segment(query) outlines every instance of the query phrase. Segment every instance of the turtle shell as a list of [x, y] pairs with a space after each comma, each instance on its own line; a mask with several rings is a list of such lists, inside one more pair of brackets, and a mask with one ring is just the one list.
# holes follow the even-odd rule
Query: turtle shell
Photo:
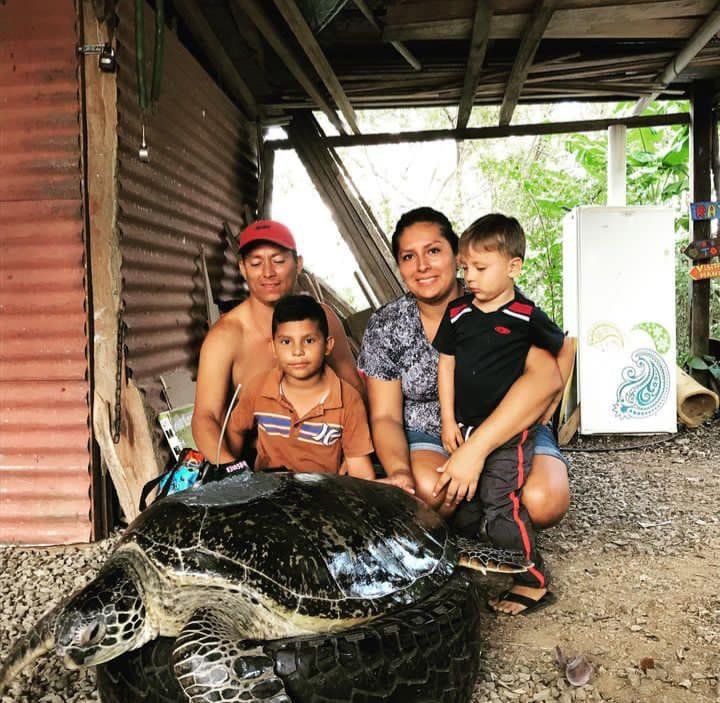
[[338, 619], [374, 616], [414, 603], [436, 591], [453, 574], [458, 557], [444, 522], [425, 504], [393, 486], [343, 476], [271, 472], [245, 473], [162, 499], [151, 506], [127, 530], [115, 555], [129, 550], [149, 561], [156, 571], [178, 585], [234, 590], [244, 584], [291, 611], [314, 617]]

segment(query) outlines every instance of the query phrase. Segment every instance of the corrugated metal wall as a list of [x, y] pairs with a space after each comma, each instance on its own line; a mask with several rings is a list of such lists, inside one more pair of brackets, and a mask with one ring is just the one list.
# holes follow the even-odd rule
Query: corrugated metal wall
[[75, 51], [78, 40], [75, 0], [8, 0], [0, 5], [0, 270], [0, 542], [63, 543], [87, 541], [91, 538], [86, 313], [81, 185], [78, 63]]
[[[171, 32], [167, 31], [161, 100], [145, 117], [145, 133], [150, 155], [149, 164], [138, 159], [142, 121], [137, 99], [133, 7], [129, 0], [121, 0], [119, 6], [118, 49], [119, 212], [128, 364], [134, 379], [145, 392], [147, 401], [155, 410], [164, 409], [157, 375], [176, 368], [194, 368], [206, 329], [200, 247], [204, 247], [214, 292], [224, 298], [237, 297], [241, 281], [236, 262], [221, 231], [224, 220], [236, 231], [241, 227], [243, 206], [256, 207], [257, 187], [256, 131]], [[152, 13], [146, 10], [146, 63], [151, 64], [154, 24]]]

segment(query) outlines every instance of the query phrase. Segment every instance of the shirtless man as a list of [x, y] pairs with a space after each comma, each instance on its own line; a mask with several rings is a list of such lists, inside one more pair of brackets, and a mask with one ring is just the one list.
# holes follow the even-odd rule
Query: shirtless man
[[[302, 257], [297, 255], [294, 237], [287, 227], [275, 221], [266, 220], [253, 223], [240, 233], [238, 241], [240, 256], [239, 267], [249, 289], [249, 298], [222, 317], [210, 330], [201, 348], [192, 425], [193, 436], [199, 450], [212, 462], [227, 463], [235, 459], [224, 438], [218, 456], [218, 440], [229, 402], [236, 387], [256, 375], [273, 367], [271, 320], [275, 304], [283, 297], [293, 292], [297, 277], [302, 268]], [[330, 308], [323, 306], [328, 318], [329, 332], [335, 339], [335, 346], [328, 362], [337, 375], [362, 392], [362, 383], [357, 373], [352, 354], [342, 323]]]

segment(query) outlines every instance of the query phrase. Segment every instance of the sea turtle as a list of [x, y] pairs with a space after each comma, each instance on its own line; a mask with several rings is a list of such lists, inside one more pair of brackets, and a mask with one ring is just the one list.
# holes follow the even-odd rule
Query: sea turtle
[[[162, 637], [174, 637], [172, 664], [179, 687], [191, 703], [226, 702], [300, 703], [310, 699], [287, 691], [287, 653], [300, 642], [331, 641], [335, 657], [350, 662], [344, 677], [357, 676], [367, 651], [353, 658], [339, 646], [342, 632], [370, 632], [371, 625], [382, 627], [414, 607], [416, 620], [426, 599], [441, 609], [437, 593], [467, 588], [470, 582], [458, 565], [478, 570], [519, 571], [527, 566], [520, 555], [452, 536], [438, 515], [413, 497], [392, 486], [348, 477], [297, 473], [247, 472], [158, 500], [132, 523], [94, 580], [42, 617], [33, 630], [15, 644], [0, 669], [0, 693], [19, 670], [53, 647], [69, 668], [102, 664]], [[402, 647], [403, 627], [395, 630], [396, 649], [381, 650], [390, 668]], [[432, 633], [426, 632], [428, 643], [452, 634], [436, 626]], [[414, 628], [423, 632], [421, 616]], [[375, 696], [366, 700], [400, 700]]]

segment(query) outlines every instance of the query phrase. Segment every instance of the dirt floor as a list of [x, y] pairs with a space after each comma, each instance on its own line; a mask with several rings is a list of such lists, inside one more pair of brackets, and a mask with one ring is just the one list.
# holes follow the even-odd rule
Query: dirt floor
[[[571, 449], [592, 449], [596, 452], [570, 452], [573, 505], [562, 524], [541, 534], [540, 544], [553, 571], [557, 604], [525, 618], [488, 617], [489, 636], [482, 677], [476, 691], [475, 701], [521, 701], [572, 700], [663, 703], [720, 702], [720, 594], [716, 583], [720, 566], [720, 420], [697, 429], [680, 433], [666, 443], [638, 450], [598, 451], [615, 447], [657, 441], [649, 437], [586, 437], [571, 444]], [[593, 664], [594, 674], [589, 684], [576, 690], [566, 685], [553, 653], [557, 645], [569, 656], [582, 654]]]
[[[659, 445], [657, 437], [585, 437], [571, 445], [570, 459], [573, 506], [562, 524], [541, 534], [540, 545], [553, 572], [557, 604], [528, 617], [483, 617], [487, 635], [474, 701], [562, 701], [605, 701], [617, 703], [720, 703], [720, 597], [717, 587], [720, 557], [720, 419], [695, 430], [682, 432]], [[44, 549], [0, 548], [0, 659], [7, 652], [12, 640], [32, 625], [33, 620], [61, 596], [89, 579], [105, 556], [110, 542], [83, 547]], [[67, 672], [53, 657], [46, 657], [30, 672], [17, 678], [1, 703], [82, 703], [96, 701], [93, 671]], [[569, 687], [555, 661], [554, 650], [558, 644], [568, 656], [584, 655], [595, 667], [590, 683], [580, 688]], [[489, 593], [499, 591], [507, 580], [496, 576], [488, 584]], [[653, 446], [617, 451], [603, 450], [656, 442]]]

